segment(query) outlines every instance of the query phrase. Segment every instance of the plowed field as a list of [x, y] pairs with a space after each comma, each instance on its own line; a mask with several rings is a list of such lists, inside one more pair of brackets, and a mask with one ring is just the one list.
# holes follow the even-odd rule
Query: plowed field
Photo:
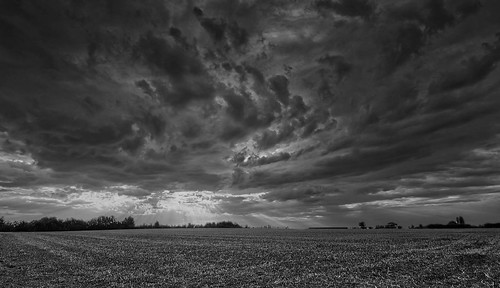
[[158, 229], [154, 230], [135, 230], [17, 233], [0, 233], [0, 287], [390, 287], [500, 287], [500, 230], [495, 229], [443, 230], [277, 230], [252, 229]]

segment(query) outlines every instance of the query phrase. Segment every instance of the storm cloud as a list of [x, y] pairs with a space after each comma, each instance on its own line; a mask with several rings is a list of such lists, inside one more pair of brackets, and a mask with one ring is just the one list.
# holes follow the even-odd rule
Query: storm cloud
[[216, 220], [227, 214], [253, 226], [269, 224], [302, 227], [313, 225], [352, 225], [369, 218], [385, 223], [398, 218], [407, 224], [416, 224], [416, 215], [426, 213], [426, 219], [452, 219], [459, 214], [480, 224], [496, 216], [493, 203], [499, 204], [499, 132], [498, 63], [500, 59], [500, 6], [497, 2], [472, 0], [380, 1], [361, 0], [261, 1], [57, 1], [34, 1], [1, 1], [0, 7], [0, 215], [10, 219], [30, 219], [36, 215], [93, 217], [97, 213], [134, 214], [144, 221], [159, 219], [173, 223]]

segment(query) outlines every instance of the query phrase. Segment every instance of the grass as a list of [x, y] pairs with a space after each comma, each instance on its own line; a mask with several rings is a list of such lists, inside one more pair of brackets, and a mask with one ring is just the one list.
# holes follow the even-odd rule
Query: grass
[[0, 233], [0, 281], [2, 287], [361, 287], [498, 287], [500, 283], [500, 229], [450, 230], [400, 230], [394, 231], [374, 230], [284, 230], [238, 229], [159, 229], [153, 230], [133, 230], [15, 233]]

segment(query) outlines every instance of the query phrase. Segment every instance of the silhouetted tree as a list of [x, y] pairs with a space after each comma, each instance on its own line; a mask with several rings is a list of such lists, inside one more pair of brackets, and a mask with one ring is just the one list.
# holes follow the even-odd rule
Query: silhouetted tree
[[365, 222], [359, 222], [359, 224], [358, 224], [361, 229], [366, 229], [366, 227]]
[[394, 229], [399, 227], [398, 226], [397, 223], [393, 222], [389, 222], [385, 227], [386, 228]]
[[134, 228], [135, 226], [135, 222], [132, 216], [129, 216], [125, 218], [122, 222], [122, 228]]
[[78, 219], [70, 218], [72, 219], [67, 219], [63, 222], [64, 230], [86, 230], [88, 225], [86, 221]]
[[33, 231], [30, 226], [28, 222], [24, 221], [19, 221], [21, 222], [15, 221], [13, 225], [14, 225], [14, 230], [12, 231]]
[[11, 227], [10, 223], [6, 222], [3, 217], [0, 217], [0, 232], [6, 232], [11, 231]]
[[221, 222], [216, 222], [218, 223], [212, 222], [208, 222], [204, 225], [199, 227], [208, 228], [241, 228], [243, 227], [238, 224], [230, 221], [223, 221]]
[[54, 217], [44, 217], [38, 220], [34, 220], [29, 223], [29, 228], [27, 228], [31, 231], [60, 231], [64, 230], [63, 221]]
[[485, 228], [500, 228], [500, 223], [486, 223], [482, 226]]
[[118, 222], [114, 216], [99, 216], [94, 223], [95, 224], [97, 225], [96, 229], [114, 229], [121, 228], [118, 226], [120, 226]]

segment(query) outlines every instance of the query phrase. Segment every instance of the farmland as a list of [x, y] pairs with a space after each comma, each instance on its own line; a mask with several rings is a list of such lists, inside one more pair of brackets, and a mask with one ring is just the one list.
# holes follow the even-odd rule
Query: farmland
[[5, 287], [250, 287], [384, 287], [392, 286], [417, 287], [427, 286], [442, 287], [498, 287], [500, 283], [500, 233], [499, 229], [437, 230], [348, 230], [340, 231], [320, 230], [226, 229], [157, 229], [153, 230], [131, 230], [21, 233], [0, 233], [0, 286]]

